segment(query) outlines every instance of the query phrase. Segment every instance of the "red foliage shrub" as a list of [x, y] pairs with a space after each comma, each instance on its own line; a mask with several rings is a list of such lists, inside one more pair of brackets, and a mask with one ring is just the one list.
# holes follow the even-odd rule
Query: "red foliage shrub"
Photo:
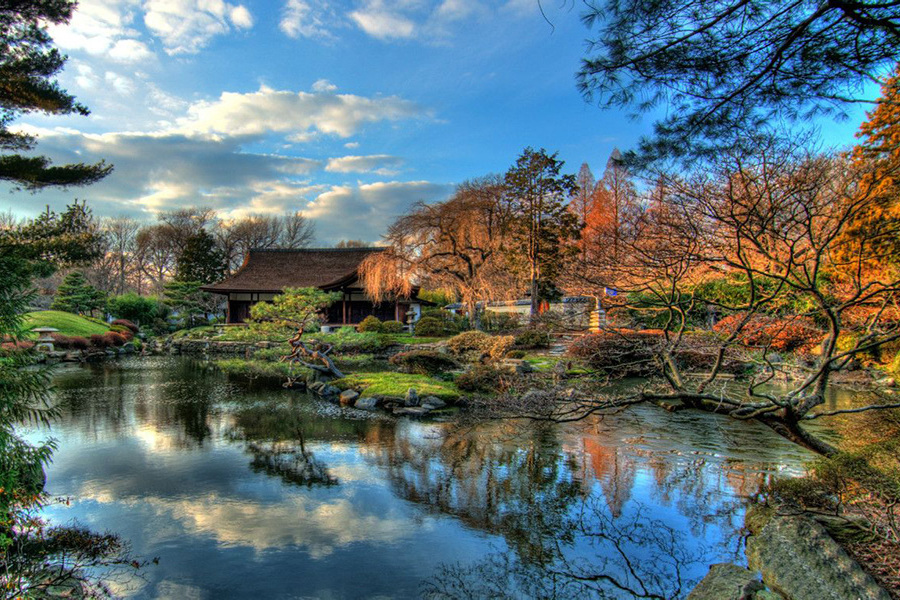
[[111, 341], [105, 337], [105, 334], [92, 334], [90, 337], [90, 345], [93, 347], [102, 349], [111, 346]]
[[90, 344], [89, 340], [87, 338], [79, 336], [73, 336], [68, 339], [72, 349], [81, 350], [85, 350], [89, 348]]
[[108, 340], [108, 345], [117, 347], [124, 345], [128, 341], [125, 336], [120, 333], [114, 331], [110, 331], [102, 335]]
[[60, 334], [56, 333], [52, 333], [51, 336], [55, 349], [67, 349], [71, 347], [71, 338], [67, 336]]
[[126, 328], [134, 334], [138, 333], [139, 329], [137, 325], [127, 319], [117, 319], [111, 322], [111, 326], [121, 326]]
[[[738, 339], [744, 346], [760, 348], [767, 346], [778, 352], [807, 351], [820, 342], [824, 334], [822, 330], [816, 326], [812, 320], [806, 317], [775, 317], [764, 315], [753, 315], [741, 330]], [[727, 336], [733, 334], [746, 315], [741, 312], [721, 319], [714, 327], [714, 331]]]
[[21, 340], [17, 342], [7, 341], [0, 343], [0, 347], [3, 351], [8, 352], [29, 350], [34, 349], [35, 343], [30, 341]]
[[119, 325], [113, 325], [109, 330], [120, 334], [125, 337], [128, 342], [134, 338], [134, 334], [131, 330], [126, 327]]

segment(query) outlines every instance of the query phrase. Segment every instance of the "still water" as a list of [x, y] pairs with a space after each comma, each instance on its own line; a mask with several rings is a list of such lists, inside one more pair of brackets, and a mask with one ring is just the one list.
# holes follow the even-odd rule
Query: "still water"
[[801, 472], [810, 455], [763, 427], [694, 413], [670, 414], [650, 406], [567, 427], [511, 421], [462, 426], [454, 422], [417, 421], [341, 408], [277, 387], [231, 380], [200, 363], [180, 358], [137, 358], [98, 365], [62, 367], [54, 378], [63, 414], [50, 433], [60, 444], [48, 473], [47, 491], [73, 501], [48, 508], [47, 516], [56, 523], [78, 522], [99, 531], [114, 531], [130, 542], [134, 555], [160, 561], [141, 570], [141, 577], [115, 581], [115, 592], [134, 598], [391, 598], [438, 597], [675, 598], [685, 596], [713, 562], [744, 561], [740, 534], [745, 502], [769, 475]]

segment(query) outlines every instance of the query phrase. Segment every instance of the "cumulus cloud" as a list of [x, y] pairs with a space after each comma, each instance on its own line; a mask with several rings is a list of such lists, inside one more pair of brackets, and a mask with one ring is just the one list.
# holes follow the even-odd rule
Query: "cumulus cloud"
[[402, 165], [404, 162], [402, 158], [395, 156], [383, 154], [378, 155], [356, 156], [348, 156], [332, 158], [327, 162], [325, 169], [330, 172], [348, 173], [355, 172], [359, 173], [374, 172], [380, 174], [394, 174], [394, 169]]
[[378, 242], [389, 226], [398, 216], [406, 213], [416, 201], [432, 202], [444, 199], [453, 191], [451, 185], [422, 181], [403, 182], [393, 181], [364, 184], [334, 186], [318, 196], [304, 207], [304, 214], [315, 220], [318, 238], [332, 243], [342, 239], [359, 239], [369, 242]]
[[172, 55], [196, 53], [208, 44], [213, 37], [228, 33], [235, 29], [246, 29], [253, 26], [253, 17], [245, 5], [233, 5], [221, 0], [147, 0], [144, 5], [144, 23], [151, 32], [162, 40], [168, 54]]
[[140, 0], [119, 0], [115, 2], [104, 0], [80, 0], [76, 11], [68, 24], [50, 26], [49, 30], [56, 44], [63, 49], [71, 51], [80, 50], [92, 55], [106, 57], [116, 62], [131, 63], [147, 60], [152, 57], [152, 53], [146, 44], [139, 39], [140, 33], [131, 26], [140, 7]]
[[287, 0], [284, 5], [279, 26], [282, 32], [293, 38], [303, 37], [308, 38], [331, 39], [335, 37], [328, 27], [336, 21], [336, 16], [327, 3], [317, 0]]
[[259, 91], [250, 93], [224, 92], [216, 101], [196, 103], [188, 109], [189, 116], [178, 120], [179, 130], [184, 133], [217, 134], [235, 136], [275, 133], [298, 134], [312, 131], [346, 137], [356, 134], [364, 124], [380, 121], [394, 121], [422, 117], [426, 112], [416, 104], [396, 96], [382, 97], [366, 97], [348, 94], [314, 93], [283, 91], [262, 87]]
[[372, 2], [363, 8], [349, 13], [350, 18], [366, 33], [376, 38], [384, 40], [397, 39], [407, 39], [413, 37], [416, 32], [416, 24], [409, 18], [387, 7], [381, 2]]
[[314, 92], [326, 93], [335, 91], [337, 90], [337, 86], [326, 79], [320, 79], [313, 83], [312, 88]]

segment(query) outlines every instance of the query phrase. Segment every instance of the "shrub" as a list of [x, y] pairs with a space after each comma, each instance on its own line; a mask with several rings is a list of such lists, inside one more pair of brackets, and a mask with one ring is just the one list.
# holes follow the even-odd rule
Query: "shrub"
[[472, 352], [481, 352], [485, 347], [487, 341], [491, 336], [481, 331], [473, 331], [475, 330], [461, 333], [451, 338], [447, 342], [447, 346], [451, 353], [457, 355], [461, 355]]
[[51, 336], [54, 344], [54, 348], [61, 349], [67, 349], [71, 348], [71, 338], [67, 336], [60, 334], [56, 333], [52, 333]]
[[512, 350], [506, 353], [506, 357], [513, 359], [522, 359], [526, 356], [526, 352], [523, 350]]
[[465, 316], [456, 314], [436, 307], [427, 307], [422, 310], [422, 318], [426, 317], [435, 318], [442, 323], [445, 333], [456, 333], [467, 330], [469, 326], [468, 320]]
[[358, 326], [358, 331], [363, 333], [368, 332], [373, 332], [377, 333], [382, 332], [382, 321], [373, 315], [371, 315], [366, 317]]
[[89, 339], [91, 346], [99, 349], [106, 348], [110, 346], [111, 342], [104, 334], [92, 334]]
[[80, 336], [73, 336], [68, 339], [72, 349], [83, 350], [87, 350], [91, 344], [87, 338]]
[[381, 324], [381, 332], [388, 334], [396, 334], [403, 333], [405, 329], [403, 323], [393, 320], [385, 321]]
[[423, 317], [414, 324], [414, 335], [422, 337], [439, 337], [445, 335], [445, 324], [440, 320], [433, 317]]
[[134, 337], [134, 333], [126, 327], [117, 325], [115, 325], [110, 328], [110, 331], [115, 332], [123, 336], [129, 341]]
[[515, 346], [527, 349], [542, 348], [546, 348], [550, 346], [552, 338], [548, 330], [534, 328], [530, 328], [518, 333], [515, 337]]
[[[812, 320], [806, 317], [797, 317], [783, 318], [764, 315], [753, 315], [741, 330], [738, 339], [743, 345], [750, 347], [763, 347], [767, 346], [776, 351], [783, 352], [799, 351], [808, 352], [822, 339], [823, 333]], [[716, 332], [726, 336], [731, 335], [737, 328], [745, 317], [745, 313], [737, 313], [721, 319], [713, 328]]]
[[499, 360], [505, 357], [514, 344], [515, 340], [514, 336], [490, 336], [485, 342], [482, 348], [482, 359], [487, 358], [491, 360]]
[[457, 387], [461, 390], [473, 393], [494, 393], [503, 389], [504, 385], [504, 373], [497, 369], [490, 366], [482, 365], [474, 365], [473, 367], [457, 376], [455, 382]]
[[654, 346], [662, 341], [662, 332], [644, 331], [604, 331], [596, 334], [585, 336], [570, 346], [568, 351], [571, 356], [584, 360], [593, 368], [625, 377], [649, 375], [657, 369], [654, 360]]
[[450, 371], [458, 368], [458, 364], [451, 358], [438, 352], [429, 350], [416, 350], [412, 351], [399, 353], [393, 356], [389, 360], [390, 363], [398, 367], [400, 372], [407, 373], [415, 373], [428, 375]]
[[519, 326], [519, 315], [516, 313], [499, 312], [487, 310], [481, 315], [481, 321], [482, 325], [486, 331], [494, 332], [507, 331], [515, 329]]
[[111, 322], [112, 327], [114, 330], [116, 326], [126, 328], [136, 335], [139, 331], [138, 326], [131, 321], [127, 319], [117, 319]]
[[0, 346], [4, 352], [22, 351], [26, 351], [31, 350], [35, 347], [35, 343], [30, 341], [25, 340], [21, 340], [16, 342], [8, 341], [1, 343]]
[[125, 336], [120, 333], [114, 331], [110, 331], [102, 336], [108, 341], [108, 345], [116, 347], [124, 345], [128, 341]]

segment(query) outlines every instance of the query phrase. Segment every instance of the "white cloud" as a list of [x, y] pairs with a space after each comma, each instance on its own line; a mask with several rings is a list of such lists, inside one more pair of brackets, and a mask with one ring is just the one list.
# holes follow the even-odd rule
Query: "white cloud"
[[380, 174], [394, 174], [393, 168], [401, 166], [404, 162], [402, 158], [395, 156], [382, 154], [378, 155], [358, 156], [347, 156], [329, 159], [325, 171], [345, 173], [356, 172], [362, 173], [369, 172], [374, 172]]
[[153, 55], [146, 44], [139, 40], [140, 33], [131, 27], [140, 5], [139, 0], [120, 0], [116, 2], [101, 0], [80, 0], [76, 11], [68, 24], [50, 26], [49, 30], [56, 44], [62, 49], [72, 51], [80, 50], [95, 56], [103, 56], [117, 62], [135, 62], [149, 59]]
[[348, 16], [366, 33], [381, 40], [406, 39], [413, 37], [416, 32], [416, 25], [411, 19], [384, 6], [382, 2], [370, 2], [366, 7], [352, 12]]
[[253, 17], [244, 5], [233, 5], [220, 0], [146, 0], [145, 5], [144, 22], [148, 29], [163, 41], [167, 53], [171, 55], [196, 53], [208, 44], [213, 37], [231, 32], [233, 29], [246, 29], [253, 26]]
[[316, 92], [324, 93], [336, 91], [338, 89], [337, 86], [326, 79], [320, 79], [314, 82], [311, 89]]
[[303, 37], [308, 38], [331, 39], [335, 36], [328, 27], [336, 21], [336, 17], [327, 3], [319, 0], [287, 0], [282, 10], [282, 17], [279, 24], [280, 30], [290, 37], [295, 38]]
[[364, 124], [382, 121], [395, 121], [422, 117], [427, 113], [414, 103], [395, 96], [383, 97], [367, 97], [345, 94], [280, 91], [262, 87], [258, 92], [244, 93], [223, 92], [217, 101], [196, 103], [188, 109], [189, 116], [178, 120], [179, 130], [183, 133], [195, 133], [234, 136], [267, 134], [272, 133], [301, 134], [313, 131], [345, 137], [355, 134]]
[[345, 148], [350, 149], [355, 149], [359, 147], [360, 146], [359, 142], [353, 141], [355, 142], [349, 142], [345, 144], [344, 145]]
[[389, 226], [398, 216], [406, 213], [416, 201], [431, 202], [447, 198], [452, 191], [452, 186], [425, 181], [400, 182], [392, 181], [363, 184], [335, 186], [320, 194], [303, 209], [303, 213], [315, 221], [318, 238], [327, 242], [335, 242], [341, 239], [359, 239], [369, 242], [378, 242]]

